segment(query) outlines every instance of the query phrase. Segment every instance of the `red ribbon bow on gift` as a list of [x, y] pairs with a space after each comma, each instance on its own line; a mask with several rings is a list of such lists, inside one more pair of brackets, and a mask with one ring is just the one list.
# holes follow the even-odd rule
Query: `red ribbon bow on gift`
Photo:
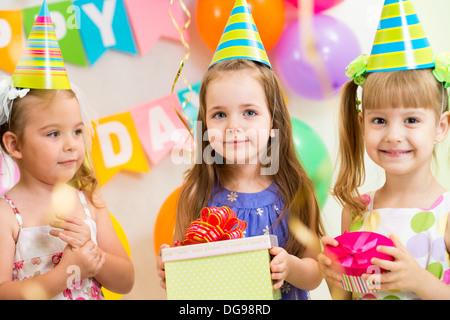
[[368, 263], [369, 259], [366, 254], [369, 251], [375, 248], [377, 243], [377, 238], [367, 243], [365, 243], [369, 235], [368, 233], [363, 235], [356, 241], [354, 245], [350, 246], [345, 244], [339, 244], [338, 249], [335, 253], [340, 262], [343, 267], [350, 267], [354, 265], [360, 266]]
[[217, 241], [241, 238], [243, 237], [243, 232], [247, 227], [247, 222], [244, 221], [237, 218], [237, 215], [234, 211], [227, 207], [206, 207], [202, 209], [200, 218], [193, 221], [187, 230], [183, 241], [175, 243], [175, 246], [183, 245], [187, 245]]

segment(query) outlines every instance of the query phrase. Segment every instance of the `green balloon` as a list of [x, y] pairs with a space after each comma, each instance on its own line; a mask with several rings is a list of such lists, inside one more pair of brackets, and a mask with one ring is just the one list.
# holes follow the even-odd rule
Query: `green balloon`
[[320, 208], [322, 208], [326, 201], [329, 193], [329, 184], [331, 179], [332, 169], [332, 163], [326, 147], [323, 141], [317, 133], [310, 127], [298, 119], [291, 117], [293, 137], [295, 148], [301, 163], [309, 177], [312, 181], [315, 187], [317, 197]]

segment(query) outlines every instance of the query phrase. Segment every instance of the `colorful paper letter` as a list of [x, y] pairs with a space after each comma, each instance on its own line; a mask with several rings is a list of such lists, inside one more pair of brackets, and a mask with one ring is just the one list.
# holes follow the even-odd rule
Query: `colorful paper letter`
[[176, 113], [174, 105], [181, 115], [181, 108], [177, 98], [173, 95], [169, 95], [160, 99], [137, 106], [130, 109], [142, 145], [148, 157], [154, 165], [158, 164], [172, 149], [176, 145], [182, 142], [178, 141], [181, 137], [177, 130], [186, 129]]
[[177, 92], [178, 97], [181, 105], [182, 105], [183, 114], [186, 116], [189, 121], [189, 125], [192, 127], [194, 123], [197, 119], [199, 107], [199, 94], [200, 90], [201, 82], [197, 82], [197, 83], [191, 86], [193, 92], [187, 88], [181, 90]]
[[95, 134], [92, 146], [92, 156], [93, 162], [100, 184], [103, 185], [113, 177], [117, 173], [122, 170], [126, 170], [138, 172], [149, 172], [148, 164], [143, 151], [130, 113], [125, 112], [99, 119], [98, 126], [94, 124]]
[[[48, 5], [53, 24], [55, 28], [55, 32], [60, 46], [64, 61], [67, 63], [83, 66], [87, 66], [87, 60], [84, 51], [79, 30], [79, 25], [77, 22], [80, 18], [80, 8], [71, 4], [73, 3], [67, 0], [54, 3]], [[32, 29], [36, 16], [39, 12], [41, 6], [35, 6], [23, 10], [25, 32], [27, 36]]]
[[93, 64], [109, 49], [113, 49], [137, 55], [137, 49], [131, 29], [123, 0], [75, 0], [74, 5], [81, 8], [80, 21], [80, 30], [85, 49], [89, 62]]
[[[161, 38], [164, 37], [169, 39], [178, 40], [180, 39], [180, 35], [172, 21], [169, 13], [169, 9], [171, 10], [172, 14], [180, 29], [183, 27], [186, 22], [179, 4], [178, 1], [174, 1], [172, 7], [169, 0], [124, 0], [139, 51], [141, 55], [146, 54], [151, 47]], [[190, 38], [186, 30], [183, 34], [185, 40], [188, 42]]]
[[14, 71], [22, 52], [24, 44], [22, 33], [22, 12], [19, 10], [13, 10], [9, 11], [0, 11], [0, 68], [12, 74]]

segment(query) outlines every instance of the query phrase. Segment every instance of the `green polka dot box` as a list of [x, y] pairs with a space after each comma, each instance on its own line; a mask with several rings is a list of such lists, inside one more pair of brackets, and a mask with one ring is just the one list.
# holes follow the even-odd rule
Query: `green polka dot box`
[[276, 236], [272, 235], [259, 236], [184, 246], [162, 249], [161, 253], [165, 268], [167, 300], [273, 300], [282, 298], [280, 290], [273, 290], [273, 283], [271, 278], [269, 249], [278, 245]]

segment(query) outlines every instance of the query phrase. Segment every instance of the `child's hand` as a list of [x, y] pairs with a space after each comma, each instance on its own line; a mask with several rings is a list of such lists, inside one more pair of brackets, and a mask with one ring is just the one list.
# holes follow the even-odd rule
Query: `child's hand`
[[170, 246], [166, 244], [162, 244], [160, 247], [160, 250], [157, 259], [156, 263], [157, 271], [158, 276], [161, 278], [160, 282], [160, 286], [164, 289], [166, 289], [165, 274], [164, 264], [162, 261], [161, 253], [161, 249], [168, 248], [170, 248]]
[[[378, 246], [377, 251], [390, 255], [394, 258], [394, 261], [390, 261], [376, 258], [372, 258], [371, 262], [378, 267], [388, 270], [390, 272], [384, 273], [379, 275], [379, 280], [381, 283], [380, 290], [407, 290], [415, 292], [418, 281], [423, 278], [420, 274], [427, 271], [419, 266], [415, 259], [395, 236], [391, 235], [390, 238], [396, 247], [386, 246]], [[362, 278], [367, 279], [374, 276], [373, 274], [364, 274]]]
[[280, 288], [283, 284], [289, 273], [289, 263], [290, 256], [288, 252], [284, 249], [280, 247], [274, 247], [269, 250], [269, 253], [273, 256], [270, 266], [272, 273], [272, 280], [276, 280], [273, 286], [273, 289], [276, 290]]
[[58, 220], [52, 221], [50, 223], [51, 226], [63, 230], [56, 230], [54, 229], [50, 230], [50, 234], [61, 239], [74, 248], [80, 248], [84, 246], [91, 238], [91, 232], [89, 226], [82, 220], [78, 218], [68, 216], [64, 217], [57, 215]]
[[[343, 286], [342, 285], [341, 281], [342, 279], [342, 274], [338, 272], [333, 268], [331, 266], [333, 265], [333, 261], [323, 253], [318, 254], [318, 261], [319, 269], [321, 274], [325, 279], [328, 282], [339, 287]], [[338, 241], [328, 236], [321, 237], [321, 242], [324, 248], [327, 245], [336, 246], [338, 245]]]
[[65, 247], [62, 258], [60, 264], [66, 268], [70, 266], [75, 266], [79, 267], [81, 273], [80, 278], [83, 279], [95, 277], [96, 274], [101, 270], [104, 265], [105, 261], [105, 254], [93, 241], [89, 240], [85, 245], [79, 248], [73, 248], [69, 245]]

